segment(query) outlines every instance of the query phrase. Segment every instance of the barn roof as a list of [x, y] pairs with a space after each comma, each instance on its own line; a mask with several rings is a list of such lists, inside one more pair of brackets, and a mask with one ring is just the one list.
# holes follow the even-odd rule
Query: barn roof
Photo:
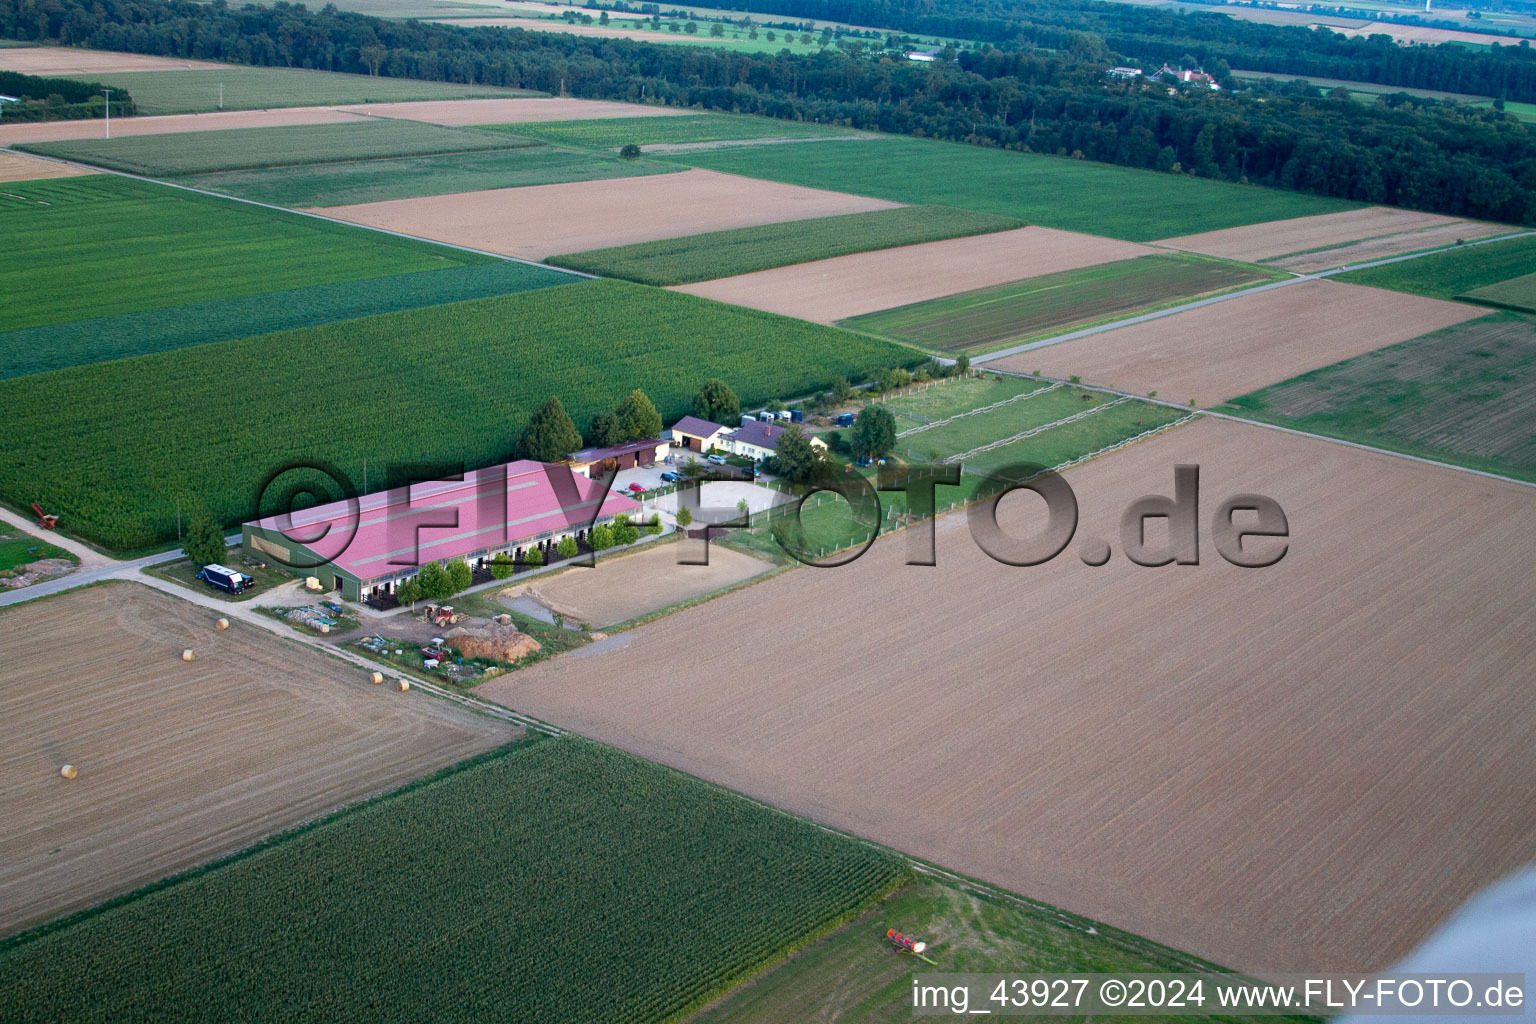
[[682, 418], [673, 425], [672, 430], [691, 436], [702, 438], [708, 438], [725, 428], [720, 424], [690, 415]]

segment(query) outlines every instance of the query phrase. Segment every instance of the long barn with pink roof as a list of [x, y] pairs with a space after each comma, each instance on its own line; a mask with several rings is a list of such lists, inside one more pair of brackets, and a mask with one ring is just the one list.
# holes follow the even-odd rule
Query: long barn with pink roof
[[272, 515], [243, 525], [243, 545], [247, 556], [274, 561], [320, 579], [323, 585], [354, 601], [386, 597], [429, 562], [467, 561], [473, 569], [485, 571], [491, 560], [502, 554], [520, 562], [536, 547], [551, 562], [554, 547], [566, 536], [584, 544], [592, 527], [624, 514], [636, 519], [640, 504], [616, 492], [604, 494], [602, 483], [572, 472], [568, 466], [522, 460], [471, 471], [462, 480], [425, 482], [284, 514]]

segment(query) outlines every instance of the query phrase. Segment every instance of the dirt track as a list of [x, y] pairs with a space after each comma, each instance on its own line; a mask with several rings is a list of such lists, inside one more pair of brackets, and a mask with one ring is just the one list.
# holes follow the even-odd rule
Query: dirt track
[[[1279, 265], [1298, 271], [1321, 269], [1453, 243], [1457, 238], [1473, 238], [1516, 229], [1503, 225], [1463, 220], [1440, 215], [1386, 207], [1369, 207], [1357, 210], [1290, 219], [1164, 239], [1153, 244], [1237, 260], [1252, 262], [1305, 253]], [[1353, 256], [1354, 243], [1372, 240], [1373, 244]]]
[[679, 565], [679, 558], [702, 559], [704, 554], [701, 541], [684, 540], [671, 544], [649, 546], [636, 553], [601, 562], [593, 569], [570, 569], [547, 581], [536, 581], [525, 588], [547, 606], [593, 626], [604, 627], [636, 618], [744, 581], [774, 568], [771, 563], [714, 543], [709, 546], [707, 566]]
[[44, 179], [84, 175], [95, 173], [88, 169], [33, 157], [17, 153], [0, 152], [0, 182], [9, 182]]
[[[329, 107], [305, 107], [268, 110], [231, 111], [147, 117], [113, 118], [110, 129], [113, 138], [124, 136], [191, 132], [227, 129], [338, 123], [359, 120], [357, 115]], [[40, 142], [104, 137], [106, 127], [101, 119], [16, 124], [0, 127], [0, 147], [27, 142]]]
[[[361, 672], [236, 621], [225, 633], [214, 630], [212, 612], [137, 585], [116, 582], [17, 607], [0, 615], [0, 720], [6, 725], [0, 754], [0, 934], [7, 934], [211, 859], [369, 794], [384, 790], [512, 738], [510, 727], [432, 697], [371, 685]], [[77, 779], [60, 778], [63, 763], [78, 765]], [[197, 660], [184, 664], [179, 653], [190, 646]]]
[[[1267, 971], [1377, 969], [1405, 950], [1470, 892], [1536, 856], [1536, 709], [1530, 689], [1536, 674], [1536, 583], [1531, 490], [1236, 423], [1204, 420], [1070, 472], [1084, 518], [1076, 541], [1059, 559], [1038, 568], [1003, 567], [977, 550], [960, 514], [939, 521], [938, 568], [905, 567], [905, 543], [883, 543], [850, 567], [797, 570], [636, 630], [623, 651], [552, 661], [480, 688], [497, 700], [798, 812], [1238, 968]], [[1172, 493], [1172, 466], [1183, 461], [1201, 465], [1202, 565], [1135, 568], [1119, 554], [1119, 513], [1139, 495]], [[1293, 535], [1289, 555], [1270, 569], [1236, 569], [1215, 555], [1207, 528], [1217, 503], [1245, 490], [1270, 494], [1285, 508]], [[1077, 545], [1089, 538], [1109, 538], [1117, 552], [1106, 568], [1086, 568]], [[716, 647], [689, 642], [700, 635], [730, 638]]]
[[1209, 406], [1320, 367], [1487, 314], [1476, 307], [1332, 281], [1307, 281], [1237, 298], [997, 360], [994, 366], [1026, 373], [1039, 369], [1048, 376], [1080, 375], [1085, 382], [1145, 394], [1156, 390], [1162, 399]]
[[1032, 226], [1019, 229], [844, 256], [678, 287], [674, 290], [824, 323], [938, 297], [1049, 273], [1143, 255], [1153, 251], [1138, 244]]
[[769, 223], [891, 208], [901, 205], [881, 200], [757, 180], [703, 170], [693, 169], [641, 177], [482, 191], [326, 208], [326, 216], [517, 257], [536, 259], [591, 249]]
[[32, 75], [64, 77], [83, 74], [169, 70], [219, 69], [229, 66], [225, 64], [111, 51], [99, 51], [59, 46], [0, 48], [0, 69]]
[[361, 114], [414, 120], [451, 126], [533, 122], [640, 116], [665, 116], [691, 113], [687, 109], [607, 101], [560, 98], [498, 98], [425, 101], [411, 101], [340, 106], [335, 109]]

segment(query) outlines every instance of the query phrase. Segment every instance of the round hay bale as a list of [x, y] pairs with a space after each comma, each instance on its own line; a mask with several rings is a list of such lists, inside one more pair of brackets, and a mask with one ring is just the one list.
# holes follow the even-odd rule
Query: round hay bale
[[61, 777], [68, 779], [74, 779], [78, 773], [75, 765], [71, 764], [66, 764], [61, 767], [60, 772]]
[[194, 660], [194, 651], [191, 649], [184, 649], [182, 652], [181, 657], [183, 661], [188, 662]]
[[371, 673], [371, 682], [376, 685], [384, 683], [384, 675], [380, 672], [375, 671]]
[[216, 628], [221, 631], [229, 629], [229, 619], [220, 617], [216, 622]]
[[398, 690], [401, 692], [407, 692], [410, 688], [410, 684], [408, 680], [402, 678], [398, 680]]

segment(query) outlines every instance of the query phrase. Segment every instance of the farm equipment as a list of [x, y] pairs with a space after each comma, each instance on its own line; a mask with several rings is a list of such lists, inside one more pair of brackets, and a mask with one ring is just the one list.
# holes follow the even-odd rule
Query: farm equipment
[[59, 519], [58, 515], [46, 513], [38, 502], [32, 502], [31, 507], [37, 518], [38, 524], [45, 529], [54, 529]]
[[453, 625], [459, 622], [461, 615], [454, 610], [452, 606], [439, 606], [428, 604], [425, 609], [425, 618], [434, 625]]
[[905, 935], [892, 927], [886, 932], [886, 937], [896, 948], [900, 952], [915, 956], [929, 964], [936, 966], [936, 962], [924, 955], [928, 943], [914, 937]]

